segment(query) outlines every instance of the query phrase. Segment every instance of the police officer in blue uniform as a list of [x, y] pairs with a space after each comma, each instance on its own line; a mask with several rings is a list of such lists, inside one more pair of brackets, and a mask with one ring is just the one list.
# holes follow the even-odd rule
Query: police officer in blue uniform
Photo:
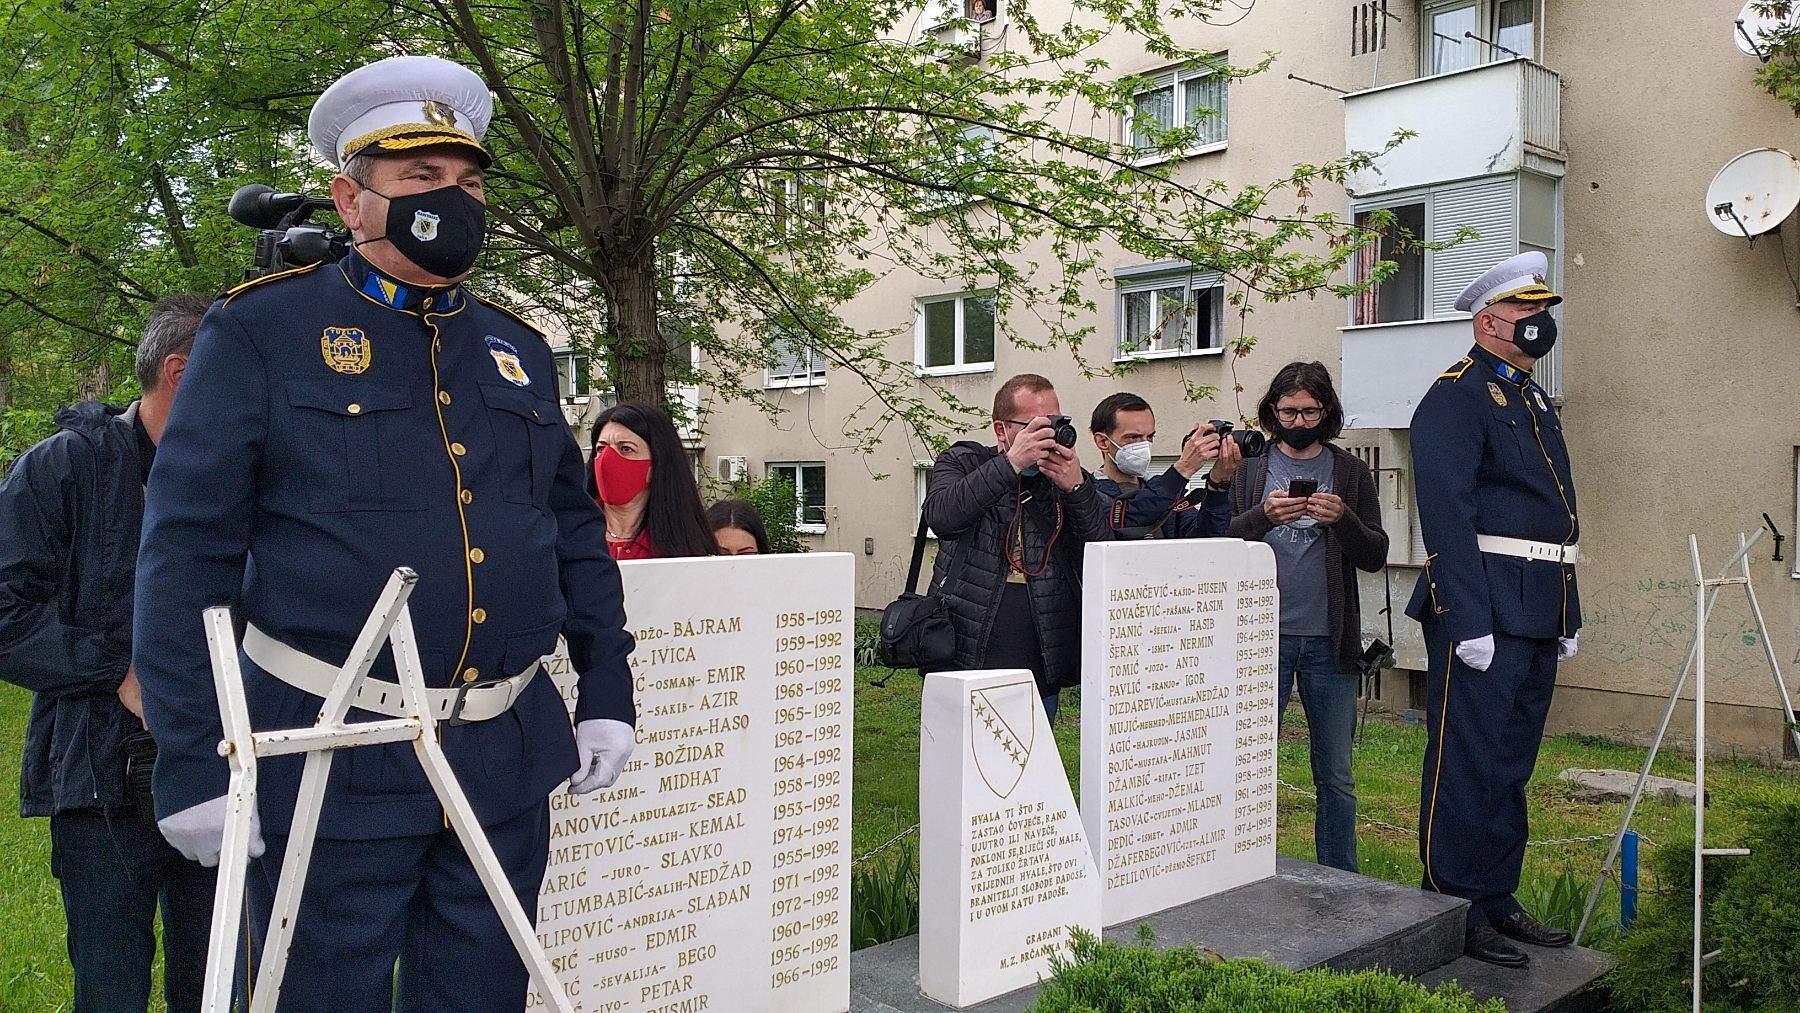
[[[356, 243], [346, 258], [267, 277], [230, 291], [205, 317], [151, 477], [137, 580], [135, 662], [161, 751], [155, 788], [163, 834], [188, 857], [218, 862], [228, 775], [201, 610], [229, 604], [244, 630], [242, 657], [250, 715], [257, 729], [312, 725], [327, 687], [393, 569], [406, 565], [420, 575], [409, 605], [443, 747], [526, 912], [534, 917], [547, 857], [550, 792], [566, 778], [577, 793], [611, 784], [631, 753], [634, 717], [620, 576], [606, 549], [603, 517], [586, 492], [582, 454], [561, 419], [549, 346], [529, 325], [463, 287], [485, 233], [482, 138], [492, 111], [487, 87], [469, 70], [434, 58], [396, 57], [353, 71], [319, 97], [309, 125], [315, 147], [341, 170], [331, 194]], [[521, 1010], [527, 974], [408, 744], [350, 749], [333, 764], [279, 1008], [284, 1010]], [[259, 825], [268, 842], [249, 872], [253, 926], [266, 928], [302, 767], [297, 756], [259, 760]], [[575, 721], [538, 659], [554, 650], [564, 636], [578, 681]], [[352, 721], [392, 714], [398, 693], [360, 695]], [[371, 678], [394, 679], [386, 651]]]
[[1574, 655], [1581, 623], [1574, 568], [1579, 557], [1577, 509], [1566, 441], [1555, 408], [1530, 371], [1556, 342], [1556, 322], [1548, 310], [1562, 299], [1545, 284], [1548, 266], [1544, 255], [1530, 251], [1504, 261], [1466, 288], [1455, 306], [1472, 313], [1476, 347], [1439, 377], [1415, 411], [1411, 432], [1418, 509], [1428, 558], [1406, 613], [1422, 624], [1429, 658], [1427, 723], [1429, 734], [1421, 792], [1420, 839], [1424, 889], [1470, 899], [1466, 954], [1507, 968], [1525, 966], [1530, 958], [1508, 939], [1543, 946], [1568, 946], [1570, 935], [1535, 922], [1515, 898], [1527, 834], [1525, 785], [1533, 771], [1555, 682], [1557, 663]]

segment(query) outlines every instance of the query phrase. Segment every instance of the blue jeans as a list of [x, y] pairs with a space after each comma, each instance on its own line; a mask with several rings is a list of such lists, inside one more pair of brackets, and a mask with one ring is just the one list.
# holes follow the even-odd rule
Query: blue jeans
[[1060, 689], [1055, 689], [1041, 691], [1041, 699], [1049, 723], [1053, 725], [1060, 708]]
[[67, 924], [67, 941], [74, 978], [73, 1009], [78, 1013], [145, 1010], [149, 1000], [156, 943], [154, 927], [159, 905], [163, 919], [165, 1000], [171, 1013], [199, 1010], [216, 872], [180, 857], [148, 819], [132, 813], [79, 810], [51, 816], [51, 869], [60, 884]]
[[1278, 712], [1283, 714], [1297, 678], [1309, 730], [1311, 767], [1317, 796], [1315, 819], [1315, 844], [1318, 864], [1359, 873], [1355, 834], [1356, 800], [1351, 761], [1356, 715], [1357, 679], [1339, 671], [1330, 636], [1293, 636], [1282, 634], [1279, 640]]

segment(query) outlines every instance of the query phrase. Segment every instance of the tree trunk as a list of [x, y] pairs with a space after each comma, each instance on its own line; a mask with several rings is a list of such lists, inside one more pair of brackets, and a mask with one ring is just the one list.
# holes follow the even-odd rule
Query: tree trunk
[[608, 265], [605, 269], [608, 317], [614, 344], [609, 355], [614, 371], [613, 380], [618, 399], [662, 405], [667, 397], [667, 350], [665, 338], [659, 331], [657, 301], [658, 287], [653, 250], [647, 249], [641, 256]]

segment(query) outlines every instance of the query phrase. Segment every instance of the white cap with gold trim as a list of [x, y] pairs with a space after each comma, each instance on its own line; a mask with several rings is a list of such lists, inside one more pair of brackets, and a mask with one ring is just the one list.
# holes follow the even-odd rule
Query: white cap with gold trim
[[340, 168], [351, 156], [364, 151], [398, 152], [439, 145], [456, 145], [471, 149], [484, 167], [492, 160], [481, 144], [492, 118], [492, 96], [482, 79], [468, 68], [440, 58], [424, 56], [399, 56], [387, 58], [354, 70], [327, 88], [314, 104], [307, 129], [314, 148], [332, 165]]
[[1454, 303], [1454, 308], [1460, 312], [1476, 313], [1494, 303], [1510, 300], [1541, 302], [1548, 306], [1558, 305], [1563, 299], [1547, 285], [1549, 266], [1544, 253], [1528, 251], [1509, 258], [1485, 273], [1465, 288]]

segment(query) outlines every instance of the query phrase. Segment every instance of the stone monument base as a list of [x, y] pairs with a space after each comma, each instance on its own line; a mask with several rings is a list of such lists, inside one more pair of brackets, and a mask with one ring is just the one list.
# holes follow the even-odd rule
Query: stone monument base
[[[1417, 978], [1432, 987], [1454, 978], [1480, 997], [1505, 997], [1513, 1013], [1565, 1013], [1601, 1007], [1587, 1005], [1588, 986], [1612, 966], [1610, 958], [1587, 949], [1544, 950], [1531, 947], [1532, 968], [1513, 972], [1463, 958], [1465, 901], [1282, 857], [1275, 877], [1106, 929], [1104, 938], [1118, 943], [1134, 943], [1140, 922], [1153, 927], [1160, 945], [1200, 944], [1230, 957], [1259, 957], [1292, 969], [1324, 967], [1344, 971], [1378, 968]], [[851, 954], [851, 1013], [938, 1013], [946, 1008], [920, 995], [918, 984], [918, 938], [912, 936]], [[971, 1008], [982, 1013], [1022, 1013], [1038, 995], [1034, 985]]]

